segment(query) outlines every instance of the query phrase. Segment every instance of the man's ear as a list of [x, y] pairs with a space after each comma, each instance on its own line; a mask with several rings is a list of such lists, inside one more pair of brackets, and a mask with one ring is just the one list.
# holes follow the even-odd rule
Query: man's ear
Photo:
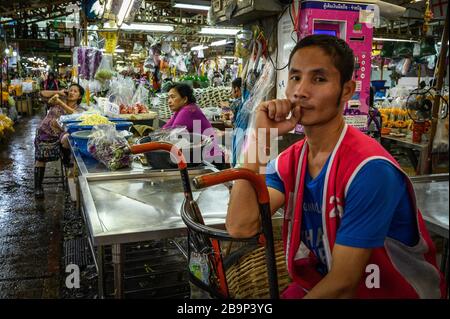
[[350, 100], [354, 94], [356, 88], [356, 84], [355, 81], [351, 80], [350, 80], [345, 83], [344, 84], [342, 93], [341, 102], [346, 102]]

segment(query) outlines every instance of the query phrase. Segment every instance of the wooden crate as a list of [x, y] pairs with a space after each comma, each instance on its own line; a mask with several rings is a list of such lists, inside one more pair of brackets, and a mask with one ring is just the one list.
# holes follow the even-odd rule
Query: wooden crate
[[32, 115], [32, 102], [31, 97], [27, 96], [21, 96], [16, 99], [16, 108], [20, 115]]

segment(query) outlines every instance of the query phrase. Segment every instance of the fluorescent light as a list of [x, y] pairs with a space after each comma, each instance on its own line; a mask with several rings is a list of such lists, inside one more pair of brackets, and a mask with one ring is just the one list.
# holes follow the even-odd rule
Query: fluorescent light
[[228, 59], [235, 59], [238, 57], [232, 56], [222, 56], [219, 58]]
[[383, 41], [400, 42], [407, 42], [418, 43], [419, 41], [414, 40], [400, 39], [384, 38], [379, 38], [375, 37], [374, 36], [373, 41]]
[[236, 35], [242, 29], [232, 28], [218, 28], [202, 27], [200, 33], [203, 34], [207, 34], [226, 35]]
[[191, 50], [192, 51], [198, 51], [203, 50], [208, 48], [208, 46], [199, 45], [199, 46], [192, 47]]
[[119, 27], [127, 16], [128, 16], [133, 5], [135, 0], [123, 0], [119, 11], [117, 17], [117, 25], [119, 25]]
[[189, 4], [179, 3], [175, 3], [173, 7], [178, 8], [188, 9], [199, 10], [208, 11], [210, 8], [210, 6], [202, 5]]
[[128, 25], [124, 23], [121, 27], [122, 30], [127, 30], [146, 31], [155, 31], [168, 32], [172, 32], [174, 29], [174, 27], [170, 25], [154, 24], [143, 24], [133, 23]]
[[210, 43], [211, 46], [220, 46], [225, 45], [229, 43], [232, 43], [232, 41], [226, 40], [218, 40], [220, 41], [215, 41]]

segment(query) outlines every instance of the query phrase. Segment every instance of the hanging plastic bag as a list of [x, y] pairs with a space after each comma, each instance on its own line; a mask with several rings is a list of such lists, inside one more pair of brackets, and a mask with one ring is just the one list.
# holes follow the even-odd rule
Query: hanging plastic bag
[[274, 87], [275, 79], [275, 71], [271, 63], [266, 63], [262, 72], [251, 91], [247, 99], [245, 100], [236, 117], [235, 126], [232, 137], [232, 165], [234, 166], [239, 163], [243, 157], [243, 153], [247, 150], [246, 137], [254, 125], [254, 113], [257, 107], [266, 97], [268, 93]]
[[75, 54], [76, 58], [74, 56], [74, 62], [76, 62], [78, 66], [78, 74], [80, 78], [85, 79], [92, 79], [98, 68], [102, 59], [102, 55], [101, 51], [95, 48], [89, 47], [78, 47]]
[[176, 67], [178, 71], [185, 73], [188, 71], [185, 62], [185, 56], [181, 55], [177, 57], [175, 63], [176, 63]]
[[102, 84], [109, 80], [113, 77], [114, 73], [113, 68], [113, 56], [110, 54], [104, 54], [102, 58], [100, 65], [97, 70], [95, 74], [95, 79], [102, 83]]
[[126, 149], [129, 145], [126, 139], [116, 130], [115, 125], [100, 125], [94, 127], [88, 141], [88, 150], [93, 156], [93, 157], [106, 166], [109, 170], [116, 170], [125, 167], [129, 167], [131, 163], [131, 156], [125, 152]]
[[236, 34], [235, 56], [241, 58], [245, 59], [249, 57], [251, 50], [252, 32], [249, 30], [242, 30]]

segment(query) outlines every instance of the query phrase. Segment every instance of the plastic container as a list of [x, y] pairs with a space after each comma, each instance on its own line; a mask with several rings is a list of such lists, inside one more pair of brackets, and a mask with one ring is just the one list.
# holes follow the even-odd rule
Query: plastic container
[[91, 131], [89, 130], [84, 130], [82, 131], [78, 131], [71, 133], [71, 137], [79, 150], [85, 156], [93, 158], [92, 154], [88, 152], [87, 145]]
[[[87, 145], [91, 132], [92, 134], [91, 130], [85, 130], [81, 131], [78, 131], [71, 133], [71, 137], [73, 140], [75, 144], [81, 153], [86, 156], [92, 158], [94, 158], [90, 152], [89, 153]], [[123, 137], [127, 138], [132, 136], [132, 133], [128, 132], [126, 133], [128, 134]]]
[[379, 91], [385, 89], [385, 86], [386, 80], [373, 80], [372, 79], [371, 84], [375, 89], [377, 91]]
[[[158, 150], [144, 153], [148, 163], [148, 165], [155, 169], [174, 169], [178, 167], [176, 160], [170, 153], [166, 151]], [[198, 166], [202, 164], [202, 156], [204, 147], [208, 145], [212, 142], [208, 137], [202, 136], [202, 143], [198, 145], [193, 145], [191, 144], [189, 148], [183, 148], [182, 151], [186, 158], [188, 167], [194, 167]], [[142, 137], [137, 143], [141, 144], [153, 141], [150, 136]], [[191, 143], [194, 140], [194, 136], [199, 134], [190, 133], [190, 139]], [[186, 152], [189, 152], [189, 161], [187, 156]], [[198, 157], [194, 157], [194, 154], [201, 154], [196, 156]], [[196, 159], [200, 156], [200, 161]]]
[[[73, 132], [82, 131], [88, 131], [92, 130], [94, 126], [92, 125], [79, 125], [79, 123], [70, 123], [72, 124], [68, 124], [66, 129], [68, 133], [72, 134]], [[129, 129], [133, 124], [132, 122], [119, 120], [120, 121], [111, 121], [115, 123], [116, 129], [117, 130], [129, 130]]]

